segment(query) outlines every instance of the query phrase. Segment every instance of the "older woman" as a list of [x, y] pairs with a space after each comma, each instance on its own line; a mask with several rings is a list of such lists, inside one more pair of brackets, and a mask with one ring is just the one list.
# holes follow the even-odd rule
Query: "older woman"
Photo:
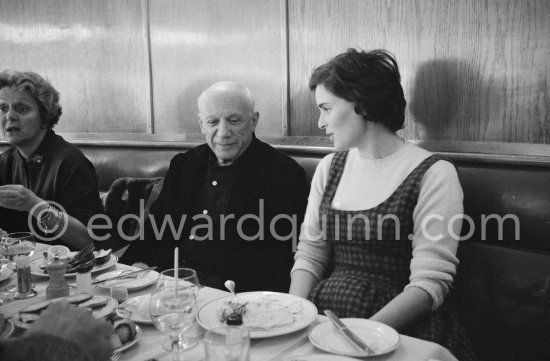
[[331, 309], [340, 317], [361, 317], [383, 322], [403, 333], [443, 344], [461, 360], [476, 359], [469, 342], [465, 339], [456, 315], [444, 302], [452, 284], [458, 262], [456, 255], [463, 211], [461, 187], [453, 165], [401, 138], [396, 133], [404, 124], [405, 101], [396, 60], [384, 50], [365, 52], [351, 49], [314, 70], [309, 84], [320, 110], [319, 127], [329, 135], [337, 152], [326, 157], [320, 162], [314, 176], [293, 270], [290, 293], [311, 299], [320, 310]]
[[13, 146], [0, 155], [0, 227], [9, 232], [32, 231], [42, 240], [60, 239], [65, 244], [73, 248], [80, 249], [92, 242], [85, 226], [93, 215], [103, 212], [97, 188], [97, 176], [93, 166], [77, 147], [68, 143], [54, 132], [53, 128], [58, 122], [62, 112], [59, 102], [59, 94], [51, 84], [38, 74], [31, 72], [3, 71], [0, 75], [0, 119], [1, 133], [5, 140]]

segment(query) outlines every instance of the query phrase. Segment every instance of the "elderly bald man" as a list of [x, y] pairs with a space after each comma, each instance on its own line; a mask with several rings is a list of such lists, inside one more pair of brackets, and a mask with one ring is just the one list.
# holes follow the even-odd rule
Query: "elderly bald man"
[[[256, 138], [254, 132], [259, 119], [250, 90], [241, 84], [229, 81], [214, 83], [198, 97], [199, 120], [200, 128], [206, 139], [206, 143], [173, 158], [165, 178], [163, 188], [157, 201], [152, 204], [150, 220], [146, 223], [145, 241], [133, 242], [121, 260], [126, 263], [140, 262], [163, 269], [173, 267], [173, 247], [179, 246], [181, 265], [197, 270], [201, 284], [222, 289], [225, 280], [232, 279], [237, 283], [237, 291], [267, 290], [288, 292], [290, 280], [289, 274], [293, 263], [293, 248], [306, 206], [309, 188], [304, 170], [292, 159]], [[165, 226], [161, 233], [163, 221]]]

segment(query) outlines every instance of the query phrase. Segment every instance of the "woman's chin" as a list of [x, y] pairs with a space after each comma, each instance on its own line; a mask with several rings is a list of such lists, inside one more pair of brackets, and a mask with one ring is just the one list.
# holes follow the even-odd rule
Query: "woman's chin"
[[343, 144], [335, 142], [333, 146], [335, 151], [346, 151], [351, 149], [352, 148], [354, 147], [349, 144]]
[[342, 142], [336, 142], [332, 140], [332, 137], [331, 140], [333, 144], [334, 149], [338, 151], [346, 150], [347, 148], [342, 144], [340, 143]]
[[5, 134], [3, 138], [4, 138], [5, 142], [6, 142], [11, 145], [16, 145], [20, 142], [19, 137], [13, 135]]

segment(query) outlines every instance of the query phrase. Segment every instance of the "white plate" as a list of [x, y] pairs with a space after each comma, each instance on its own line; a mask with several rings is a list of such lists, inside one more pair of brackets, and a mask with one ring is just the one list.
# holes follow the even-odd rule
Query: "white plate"
[[[317, 309], [314, 304], [303, 298], [283, 293], [271, 292], [247, 292], [237, 294], [240, 303], [247, 303], [245, 314], [243, 317], [243, 325], [249, 328], [251, 338], [264, 338], [282, 335], [294, 332], [309, 326], [317, 317]], [[225, 325], [220, 320], [220, 313], [228, 301], [233, 301], [233, 296], [229, 296], [209, 302], [199, 309], [197, 316], [198, 323], [205, 329], [210, 329]]]
[[57, 299], [44, 299], [41, 301], [33, 303], [19, 310], [20, 313], [40, 313], [50, 305], [50, 304], [59, 300], [63, 300], [76, 305], [80, 304], [85, 303], [90, 300], [94, 297], [91, 293], [83, 293], [79, 294], [76, 294], [61, 298]]
[[121, 304], [120, 305], [117, 310], [117, 315], [124, 318], [125, 317], [129, 318], [137, 323], [149, 325], [154, 325], [149, 315], [149, 308], [150, 294], [140, 296], [129, 299]]
[[2, 331], [1, 333], [0, 331], [0, 340], [8, 338], [13, 332], [15, 328], [15, 327], [12, 320], [11, 319], [7, 319], [4, 327]]
[[136, 336], [130, 341], [124, 344], [120, 347], [113, 350], [113, 352], [121, 352], [126, 350], [136, 344], [141, 335], [141, 329], [139, 326], [135, 325], [136, 332]]
[[[133, 291], [145, 288], [155, 283], [158, 279], [159, 273], [153, 270], [149, 270], [151, 271], [139, 273], [136, 278], [120, 279], [110, 281], [106, 281], [97, 285], [100, 287], [109, 289], [114, 286], [125, 286], [128, 291]], [[98, 281], [115, 277], [125, 271], [123, 270], [116, 270], [99, 275], [95, 280]], [[139, 271], [139, 268], [134, 269]]]
[[283, 361], [357, 361], [357, 359], [344, 356], [332, 355], [321, 354], [319, 355], [308, 355], [294, 356], [288, 357], [283, 359]]
[[343, 318], [342, 321], [346, 326], [366, 343], [376, 353], [369, 355], [363, 351], [359, 351], [357, 347], [353, 346], [329, 320], [318, 325], [312, 329], [309, 335], [310, 340], [314, 346], [324, 351], [335, 354], [357, 357], [376, 356], [382, 355], [390, 352], [396, 349], [400, 342], [400, 335], [392, 328], [382, 323], [366, 319], [354, 318]]
[[[17, 314], [13, 316], [13, 321], [16, 326], [27, 330], [30, 326], [39, 316], [38, 314], [28, 313], [22, 313], [18, 312]], [[97, 318], [101, 318], [105, 317], [114, 312], [118, 305], [118, 302], [114, 299], [109, 299], [106, 305], [100, 308], [92, 310], [92, 314]], [[50, 302], [50, 300], [44, 300], [39, 302], [41, 304], [44, 302]], [[62, 299], [63, 298], [58, 298], [60, 299], [51, 300], [51, 303]], [[31, 306], [27, 306], [21, 310], [26, 309]]]
[[[44, 265], [44, 258], [36, 258], [30, 262], [31, 274], [38, 277], [49, 278], [49, 275], [45, 271], [45, 270], [40, 268], [41, 265]], [[92, 268], [91, 273], [95, 273], [109, 268], [115, 265], [118, 261], [118, 256], [111, 254], [109, 259], [104, 263], [100, 265], [97, 265]], [[76, 272], [70, 272], [65, 274], [65, 276], [70, 276], [74, 277], [76, 274]]]

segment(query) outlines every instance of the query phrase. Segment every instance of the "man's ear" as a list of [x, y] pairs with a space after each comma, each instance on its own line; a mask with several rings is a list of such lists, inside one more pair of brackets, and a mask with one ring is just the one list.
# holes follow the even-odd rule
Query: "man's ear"
[[253, 124], [253, 129], [254, 131], [256, 127], [259, 119], [259, 112], [257, 111], [255, 111], [252, 118]]
[[197, 117], [198, 121], [201, 131], [202, 135], [203, 134], [205, 133], [203, 127], [203, 125], [200, 114], [201, 113], [197, 114]]

